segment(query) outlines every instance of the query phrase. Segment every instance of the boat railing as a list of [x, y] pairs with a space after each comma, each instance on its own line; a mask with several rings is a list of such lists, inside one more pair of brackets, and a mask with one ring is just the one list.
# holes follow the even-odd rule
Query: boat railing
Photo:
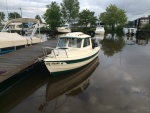
[[40, 33], [40, 28], [38, 24], [36, 24], [34, 28], [30, 37], [32, 38], [35, 34], [37, 30], [38, 27], [39, 29], [39, 35]]
[[[68, 59], [68, 55], [66, 49], [67, 48], [57, 48], [59, 49], [55, 48], [47, 47], [43, 47], [43, 52], [45, 57], [47, 57], [50, 52], [52, 51], [54, 53], [54, 57], [57, 58], [57, 56], [55, 50], [59, 50], [57, 49], [61, 50], [60, 49], [65, 51], [66, 56]], [[50, 51], [49, 52], [49, 50], [50, 50]]]

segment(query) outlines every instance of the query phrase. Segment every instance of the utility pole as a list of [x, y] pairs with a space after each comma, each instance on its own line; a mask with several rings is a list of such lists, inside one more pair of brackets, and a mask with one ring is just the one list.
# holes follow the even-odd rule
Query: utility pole
[[21, 13], [21, 19], [22, 17], [22, 11], [21, 7], [19, 8]]
[[0, 25], [1, 23], [2, 13], [1, 11], [0, 20]]
[[[8, 12], [8, 7], [7, 0], [6, 1], [6, 2], [7, 14], [9, 17]], [[8, 17], [7, 16], [7, 18], [8, 18]]]

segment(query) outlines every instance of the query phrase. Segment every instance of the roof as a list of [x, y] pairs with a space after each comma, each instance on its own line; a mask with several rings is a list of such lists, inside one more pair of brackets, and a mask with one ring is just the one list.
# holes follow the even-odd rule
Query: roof
[[135, 20], [141, 20], [142, 18], [142, 20], [146, 19], [150, 19], [150, 17], [142, 17]]
[[21, 25], [23, 23], [12, 23], [9, 25]]
[[81, 32], [71, 32], [73, 33], [68, 33], [64, 36], [60, 36], [63, 37], [67, 37], [72, 38], [70, 37], [77, 38], [83, 38], [92, 37], [88, 35]]
[[39, 24], [41, 22], [37, 19], [29, 18], [19, 18], [15, 19], [12, 19], [7, 22], [7, 24], [14, 23], [35, 23]]

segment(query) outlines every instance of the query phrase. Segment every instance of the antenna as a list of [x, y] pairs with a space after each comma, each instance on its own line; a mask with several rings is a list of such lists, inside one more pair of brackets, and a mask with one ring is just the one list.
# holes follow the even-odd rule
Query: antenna
[[39, 15], [38, 5], [38, 1], [37, 4], [37, 14]]
[[[8, 7], [7, 0], [6, 1], [6, 2], [7, 14], [8, 16]], [[7, 16], [7, 18], [8, 18], [8, 17]]]
[[15, 20], [16, 19], [16, 15], [14, 3], [14, 0], [13, 1], [13, 8], [15, 16]]
[[125, 1], [125, 8], [124, 6], [125, 10], [124, 8], [125, 12], [126, 12], [126, 0]]

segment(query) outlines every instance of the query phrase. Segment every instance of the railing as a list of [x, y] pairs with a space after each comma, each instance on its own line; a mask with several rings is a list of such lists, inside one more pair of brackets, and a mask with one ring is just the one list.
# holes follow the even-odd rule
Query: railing
[[[38, 27], [37, 23], [34, 28], [30, 37], [32, 38], [35, 34], [37, 30]], [[39, 29], [40, 29], [40, 28], [39, 27]], [[40, 32], [39, 31], [39, 33], [40, 33]]]
[[46, 49], [51, 49], [49, 50], [53, 51], [55, 59], [56, 57], [57, 59], [57, 56], [55, 52], [55, 50], [60, 50], [60, 49], [65, 51], [67, 57], [68, 59], [68, 55], [66, 49], [68, 48], [57, 48], [59, 49], [48, 47], [43, 47], [43, 52], [45, 57], [48, 57], [46, 56], [50, 53], [46, 52], [49, 51]]

